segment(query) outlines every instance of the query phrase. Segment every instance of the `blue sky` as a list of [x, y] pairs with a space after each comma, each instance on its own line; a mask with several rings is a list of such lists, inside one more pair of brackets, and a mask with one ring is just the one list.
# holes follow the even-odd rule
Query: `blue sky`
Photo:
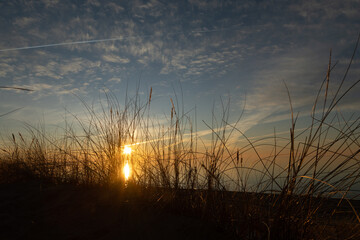
[[[0, 86], [30, 88], [32, 92], [4, 89], [0, 89], [0, 115], [21, 107], [18, 111], [0, 118], [0, 129], [4, 132], [17, 131], [23, 122], [36, 123], [43, 120], [48, 124], [62, 124], [66, 110], [78, 116], [85, 112], [79, 97], [90, 103], [97, 100], [103, 91], [111, 90], [119, 99], [124, 99], [126, 91], [130, 96], [135, 93], [136, 85], [140, 83], [139, 93], [146, 100], [151, 86], [153, 90], [152, 113], [157, 116], [169, 115], [171, 107], [170, 97], [174, 98], [174, 91], [183, 98], [185, 109], [190, 110], [196, 106], [199, 131], [207, 129], [200, 121], [211, 122], [211, 110], [220, 111], [220, 98], [231, 98], [231, 117], [236, 119], [245, 105], [245, 112], [239, 126], [249, 137], [270, 134], [274, 128], [287, 133], [289, 128], [289, 103], [284, 81], [288, 86], [296, 112], [305, 117], [309, 115], [317, 91], [326, 73], [331, 47], [333, 62], [339, 61], [332, 74], [331, 89], [335, 89], [345, 71], [353, 51], [360, 28], [360, 1], [322, 1], [318, 0], [302, 1], [205, 1], [198, 0], [180, 1], [79, 1], [36, 0], [32, 1], [0, 1]], [[358, 85], [341, 104], [341, 110], [345, 113], [359, 113], [360, 100]], [[360, 78], [359, 49], [345, 86]]]

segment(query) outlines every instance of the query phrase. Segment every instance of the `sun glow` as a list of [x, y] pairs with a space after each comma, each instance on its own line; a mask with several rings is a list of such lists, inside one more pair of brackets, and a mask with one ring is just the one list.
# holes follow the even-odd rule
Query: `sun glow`
[[127, 161], [123, 169], [124, 176], [126, 181], [129, 179], [131, 170], [128, 162]]
[[123, 153], [126, 154], [131, 154], [132, 150], [131, 147], [126, 145], [124, 148]]

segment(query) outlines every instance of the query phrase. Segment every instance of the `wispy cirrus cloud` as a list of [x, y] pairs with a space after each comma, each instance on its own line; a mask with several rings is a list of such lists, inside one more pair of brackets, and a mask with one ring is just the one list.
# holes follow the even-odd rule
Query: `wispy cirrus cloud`
[[118, 63], [125, 64], [130, 62], [130, 59], [121, 57], [122, 56], [119, 56], [112, 54], [110, 55], [103, 55], [102, 58], [104, 61], [114, 63]]
[[39, 22], [40, 20], [40, 18], [32, 17], [22, 17], [15, 19], [15, 20], [13, 24], [18, 27], [22, 28], [29, 27], [29, 25], [31, 25]]

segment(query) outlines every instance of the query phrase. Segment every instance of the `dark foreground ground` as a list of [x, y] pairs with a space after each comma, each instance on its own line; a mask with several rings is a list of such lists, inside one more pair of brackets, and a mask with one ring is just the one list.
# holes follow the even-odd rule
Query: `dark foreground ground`
[[87, 188], [70, 185], [56, 185], [42, 184], [36, 181], [22, 183], [0, 184], [0, 240], [13, 239], [141, 239], [233, 239], [231, 234], [200, 218], [170, 211], [164, 211], [160, 206], [121, 198], [116, 192], [94, 187]]
[[[60, 185], [45, 183], [35, 180], [24, 182], [0, 184], [0, 240], [25, 239], [155, 239], [210, 239], [235, 239], [234, 235], [210, 221], [200, 212], [187, 211], [186, 204], [182, 204], [179, 200], [183, 194], [188, 199], [186, 191], [180, 192], [175, 197], [176, 201], [166, 199], [175, 199], [173, 197], [149, 190], [142, 190], [138, 187], [132, 187], [122, 188], [117, 185], [106, 187], [90, 187], [67, 184]], [[360, 231], [358, 222], [354, 225], [353, 220], [354, 216], [352, 208], [344, 201], [342, 205], [337, 207], [339, 200], [331, 199], [319, 211], [330, 212], [334, 209], [337, 209], [333, 216], [335, 220], [329, 223], [327, 218], [318, 218], [317, 223], [322, 230], [320, 239], [344, 239], [344, 236], [350, 236]], [[360, 201], [353, 201], [353, 206], [359, 214], [360, 211]], [[259, 230], [264, 233], [262, 239], [266, 239], [266, 229], [253, 229], [255, 233]], [[316, 239], [317, 232], [313, 232], [309, 239]], [[234, 196], [230, 191], [225, 193]], [[255, 199], [261, 197], [254, 194]], [[259, 239], [255, 235], [251, 238]], [[229, 206], [233, 204], [231, 199]], [[171, 205], [174, 201], [177, 205]]]

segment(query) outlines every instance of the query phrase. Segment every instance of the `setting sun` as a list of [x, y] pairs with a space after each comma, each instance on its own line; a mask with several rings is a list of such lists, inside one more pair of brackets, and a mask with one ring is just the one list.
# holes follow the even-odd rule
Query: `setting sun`
[[123, 169], [125, 180], [129, 180], [128, 179], [130, 176], [130, 172], [131, 170], [128, 162], [127, 161]]
[[123, 152], [125, 154], [131, 154], [132, 150], [130, 146], [125, 146]]

